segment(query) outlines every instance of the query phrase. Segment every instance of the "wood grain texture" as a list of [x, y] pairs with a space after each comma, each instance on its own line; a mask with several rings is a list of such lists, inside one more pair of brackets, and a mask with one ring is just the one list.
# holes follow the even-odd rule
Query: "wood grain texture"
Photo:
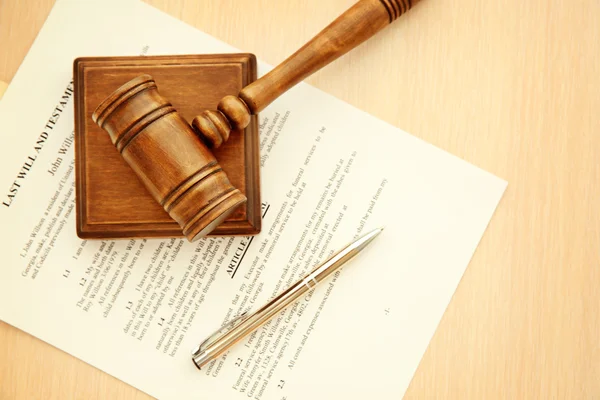
[[6, 82], [2, 81], [0, 81], [0, 99], [1, 99], [8, 86], [8, 84]]
[[[407, 392], [406, 399], [596, 399], [600, 397], [600, 303], [597, 296], [600, 289], [600, 100], [600, 4], [596, 1], [539, 0], [500, 2], [433, 0], [423, 0], [414, 10], [369, 41], [308, 79], [311, 84], [509, 181], [508, 189], [470, 264], [438, 328]], [[234, 0], [149, 0], [153, 5], [221, 39], [274, 65], [294, 51], [351, 4], [354, 0], [256, 0], [248, 3]], [[149, 397], [95, 369], [5, 324], [0, 327], [0, 398], [31, 398], [140, 399]], [[0, 79], [10, 80], [33, 38], [31, 28], [12, 23], [12, 42], [1, 23]], [[48, 9], [30, 1], [0, 0], [0, 20], [41, 20]]]
[[[191, 240], [208, 231], [213, 235], [252, 235], [261, 231], [261, 212], [257, 118], [253, 117], [246, 129], [236, 131], [233, 139], [214, 152], [208, 150], [197, 137], [187, 123], [205, 108], [214, 106], [223, 97], [239, 90], [256, 79], [256, 58], [249, 54], [218, 55], [139, 56], [123, 57], [87, 57], [77, 59], [74, 64], [75, 111], [78, 116], [75, 132], [77, 184], [77, 230], [81, 238], [173, 237], [185, 235]], [[139, 78], [142, 74], [150, 74], [152, 82], [145, 80], [133, 86], [120, 99], [111, 95], [125, 83]], [[97, 106], [107, 111], [95, 115]], [[248, 203], [241, 204], [245, 194]], [[123, 100], [123, 106], [113, 107]], [[138, 123], [131, 122], [144, 116]], [[234, 210], [227, 218], [226, 212]]]

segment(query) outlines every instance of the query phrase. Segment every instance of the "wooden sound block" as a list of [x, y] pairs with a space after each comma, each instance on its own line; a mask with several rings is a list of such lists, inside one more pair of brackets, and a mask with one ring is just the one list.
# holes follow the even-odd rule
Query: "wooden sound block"
[[[242, 88], [256, 80], [256, 58], [250, 54], [223, 54], [219, 55], [194, 55], [78, 58], [74, 63], [75, 109], [76, 218], [78, 236], [87, 239], [110, 239], [148, 237], [184, 237], [181, 228], [151, 195], [112, 143], [108, 134], [97, 126], [92, 119], [93, 110], [115, 90], [128, 81], [143, 74], [149, 74], [154, 78], [161, 94], [167, 98], [181, 116], [189, 123], [204, 110], [214, 108], [226, 95], [237, 95]], [[251, 235], [259, 233], [261, 228], [261, 212], [259, 166], [259, 144], [257, 119], [255, 115], [245, 130], [233, 131], [227, 143], [212, 151], [234, 187], [240, 190], [247, 198], [247, 203], [241, 206], [209, 235]]]

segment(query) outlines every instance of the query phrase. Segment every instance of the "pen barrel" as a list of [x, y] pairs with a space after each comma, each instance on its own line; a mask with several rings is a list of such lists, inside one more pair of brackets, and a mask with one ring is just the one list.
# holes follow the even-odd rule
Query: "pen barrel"
[[352, 258], [369, 243], [381, 230], [377, 230], [363, 236], [316, 267], [308, 274], [293, 284], [279, 295], [249, 316], [245, 318], [213, 342], [208, 345], [206, 349], [200, 348], [193, 354], [192, 358], [197, 367], [201, 368], [225, 352], [232, 346], [251, 333], [316, 286]]
[[192, 356], [193, 361], [199, 369], [225, 352], [234, 344], [259, 327], [310, 290], [320, 282], [336, 271], [368, 245], [382, 231], [381, 227], [364, 235], [333, 255], [329, 259], [318, 266], [306, 276], [296, 282], [262, 307], [252, 314], [239, 322], [231, 323], [232, 328], [211, 342], [211, 337], [199, 346]]
[[198, 354], [193, 356], [193, 360], [197, 367], [201, 369], [205, 365], [218, 357], [225, 352], [232, 346], [257, 329], [268, 321], [284, 309], [309, 291], [313, 287], [305, 284], [304, 279], [298, 281], [281, 294], [270, 301], [264, 306], [242, 321], [232, 329], [227, 332], [213, 345]]

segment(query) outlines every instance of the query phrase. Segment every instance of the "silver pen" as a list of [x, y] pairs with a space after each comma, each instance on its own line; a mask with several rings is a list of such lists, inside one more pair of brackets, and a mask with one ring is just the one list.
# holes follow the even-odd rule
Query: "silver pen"
[[365, 248], [378, 234], [382, 232], [383, 228], [378, 228], [362, 236], [344, 248], [316, 267], [308, 274], [293, 284], [263, 306], [251, 314], [245, 312], [220, 328], [199, 345], [193, 352], [192, 357], [193, 362], [199, 369], [230, 349], [233, 345], [258, 328], [300, 297], [309, 291]]

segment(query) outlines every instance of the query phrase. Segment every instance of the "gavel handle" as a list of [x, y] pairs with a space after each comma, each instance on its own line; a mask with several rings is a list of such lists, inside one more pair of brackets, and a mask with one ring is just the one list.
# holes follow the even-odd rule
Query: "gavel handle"
[[244, 101], [252, 114], [257, 114], [265, 108], [281, 95], [306, 78], [356, 47], [373, 36], [401, 15], [410, 9], [417, 0], [360, 0], [296, 52], [264, 76], [246, 87], [239, 93], [239, 97]]
[[218, 111], [205, 111], [192, 121], [193, 128], [209, 147], [218, 147], [227, 140], [231, 131], [244, 129], [249, 123], [252, 115], [256, 115], [282, 94], [304, 79], [364, 42], [388, 25], [412, 7], [419, 0], [360, 0], [296, 52], [264, 76], [242, 89], [238, 96], [225, 96], [218, 105]]

